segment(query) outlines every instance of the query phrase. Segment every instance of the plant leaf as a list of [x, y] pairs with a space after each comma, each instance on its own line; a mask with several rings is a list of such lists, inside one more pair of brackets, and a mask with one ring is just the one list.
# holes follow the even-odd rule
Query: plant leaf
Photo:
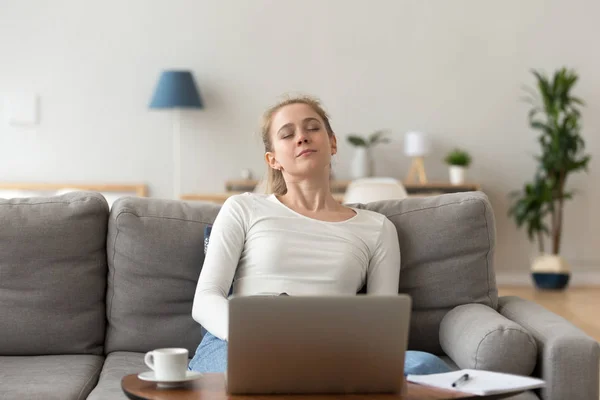
[[361, 137], [357, 135], [349, 135], [348, 134], [347, 139], [352, 145], [357, 146], [368, 147], [368, 145], [364, 138]]
[[385, 135], [386, 132], [382, 130], [378, 130], [371, 134], [370, 138], [369, 139], [369, 144], [372, 145], [383, 141], [384, 140], [383, 135]]
[[584, 101], [577, 97], [570, 97], [569, 101], [575, 104], [582, 105], [580, 106], [584, 106], [587, 104]]

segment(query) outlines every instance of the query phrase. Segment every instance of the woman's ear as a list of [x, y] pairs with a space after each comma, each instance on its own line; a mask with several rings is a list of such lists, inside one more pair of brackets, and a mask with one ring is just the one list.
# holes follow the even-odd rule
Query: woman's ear
[[274, 154], [271, 152], [266, 152], [265, 155], [265, 159], [267, 163], [270, 167], [274, 169], [279, 170], [281, 169], [281, 166], [275, 158]]
[[334, 133], [331, 137], [330, 139], [331, 155], [335, 155], [337, 152], [337, 139]]

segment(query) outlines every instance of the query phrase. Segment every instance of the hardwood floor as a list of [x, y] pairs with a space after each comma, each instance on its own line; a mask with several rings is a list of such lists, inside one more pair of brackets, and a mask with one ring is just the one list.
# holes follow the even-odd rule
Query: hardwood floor
[[600, 342], [600, 313], [597, 311], [600, 305], [600, 286], [578, 287], [571, 287], [563, 291], [542, 291], [530, 286], [498, 286], [499, 296], [514, 295], [533, 301], [568, 320], [592, 337]]

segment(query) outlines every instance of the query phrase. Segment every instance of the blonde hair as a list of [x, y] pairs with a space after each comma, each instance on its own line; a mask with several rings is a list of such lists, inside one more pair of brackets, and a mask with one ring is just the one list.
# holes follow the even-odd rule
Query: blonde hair
[[[304, 104], [310, 106], [319, 116], [323, 120], [327, 132], [330, 137], [334, 134], [329, 121], [329, 116], [322, 106], [320, 101], [314, 97], [306, 95], [289, 96], [266, 110], [263, 115], [262, 120], [262, 126], [261, 133], [264, 146], [265, 152], [269, 152], [273, 151], [272, 140], [270, 132], [273, 116], [283, 107], [294, 104]], [[268, 166], [267, 177], [267, 193], [273, 193], [277, 195], [283, 195], [287, 193], [287, 188], [282, 171], [274, 169]]]

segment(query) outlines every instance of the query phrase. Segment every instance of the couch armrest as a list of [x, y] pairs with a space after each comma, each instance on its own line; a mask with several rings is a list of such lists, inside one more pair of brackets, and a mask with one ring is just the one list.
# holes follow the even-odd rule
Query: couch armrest
[[480, 304], [464, 304], [454, 308], [445, 315], [440, 325], [439, 336], [440, 344], [445, 353], [462, 369], [478, 369], [529, 376], [534, 371], [538, 350], [535, 340], [529, 332], [517, 323], [501, 315], [494, 309], [488, 306]]
[[532, 334], [536, 341], [538, 348], [538, 364], [536, 368], [541, 378], [546, 381], [546, 387], [541, 390], [542, 398], [546, 400], [561, 400], [565, 399], [590, 400], [597, 400], [599, 396], [599, 375], [600, 349], [598, 342], [566, 320], [535, 303], [516, 296], [505, 296], [499, 298], [498, 311], [507, 318], [520, 324]]

